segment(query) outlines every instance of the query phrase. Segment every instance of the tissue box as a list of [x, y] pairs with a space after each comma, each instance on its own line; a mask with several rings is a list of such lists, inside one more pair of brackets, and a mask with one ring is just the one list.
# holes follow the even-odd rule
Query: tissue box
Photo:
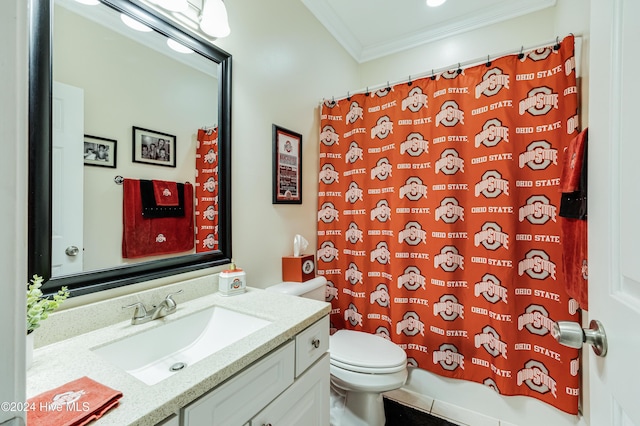
[[305, 282], [315, 277], [315, 268], [314, 255], [293, 256], [288, 256], [282, 257], [282, 281]]

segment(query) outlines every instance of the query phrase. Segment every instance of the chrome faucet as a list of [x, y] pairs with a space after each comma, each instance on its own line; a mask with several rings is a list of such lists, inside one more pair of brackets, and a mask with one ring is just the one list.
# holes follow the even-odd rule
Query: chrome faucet
[[142, 324], [166, 316], [175, 312], [177, 307], [177, 305], [173, 297], [174, 295], [182, 293], [182, 289], [174, 293], [168, 294], [162, 302], [158, 305], [153, 305], [150, 312], [146, 309], [143, 303], [139, 302], [129, 305], [122, 306], [123, 309], [135, 308], [133, 316], [131, 320], [132, 325]]

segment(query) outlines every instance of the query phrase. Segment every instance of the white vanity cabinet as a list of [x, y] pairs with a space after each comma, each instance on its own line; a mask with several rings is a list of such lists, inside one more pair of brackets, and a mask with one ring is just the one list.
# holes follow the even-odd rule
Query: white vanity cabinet
[[325, 426], [329, 425], [329, 360], [327, 351], [329, 339], [329, 320], [326, 316], [298, 334], [296, 338], [281, 346], [181, 410], [181, 425], [186, 426], [219, 425], [229, 426], [254, 425], [312, 425]]

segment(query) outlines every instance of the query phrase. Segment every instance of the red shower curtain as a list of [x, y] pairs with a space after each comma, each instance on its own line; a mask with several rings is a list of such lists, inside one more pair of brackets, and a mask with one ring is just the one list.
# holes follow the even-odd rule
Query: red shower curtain
[[567, 297], [563, 284], [561, 229], [558, 214], [560, 201], [559, 182], [564, 149], [578, 131], [578, 98], [575, 74], [574, 41], [571, 35], [555, 46], [493, 60], [489, 63], [444, 73], [322, 105], [321, 116], [317, 271], [328, 279], [327, 300], [332, 302], [332, 329], [348, 328], [379, 334], [400, 345], [408, 354], [409, 364], [444, 376], [483, 383], [503, 395], [529, 395], [569, 413], [577, 413], [579, 388], [579, 351], [560, 346], [551, 335], [552, 325], [559, 320], [579, 321], [577, 302]]

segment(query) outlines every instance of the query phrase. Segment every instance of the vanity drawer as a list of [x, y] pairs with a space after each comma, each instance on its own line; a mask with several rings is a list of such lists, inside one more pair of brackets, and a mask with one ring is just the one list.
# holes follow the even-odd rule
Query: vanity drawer
[[268, 404], [293, 382], [293, 370], [292, 366], [295, 358], [294, 342], [291, 341], [221, 385], [186, 407], [182, 410], [183, 426], [219, 425], [242, 425], [248, 421]]
[[329, 349], [329, 317], [327, 315], [300, 333], [296, 337], [296, 353], [295, 376], [297, 377], [301, 374], [318, 359]]

